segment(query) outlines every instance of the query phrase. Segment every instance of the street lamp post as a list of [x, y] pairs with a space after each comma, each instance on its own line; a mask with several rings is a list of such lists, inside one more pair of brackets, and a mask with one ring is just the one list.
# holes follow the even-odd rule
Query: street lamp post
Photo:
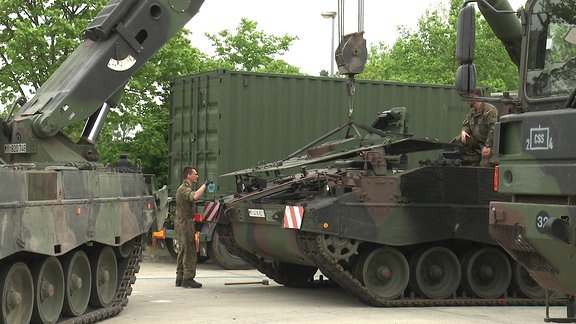
[[321, 16], [325, 18], [330, 18], [332, 19], [331, 40], [331, 51], [330, 55], [331, 65], [331, 72], [330, 76], [334, 76], [334, 62], [335, 60], [333, 56], [334, 54], [334, 38], [335, 18], [337, 13], [333, 11], [329, 11], [331, 12], [323, 12], [322, 11]]

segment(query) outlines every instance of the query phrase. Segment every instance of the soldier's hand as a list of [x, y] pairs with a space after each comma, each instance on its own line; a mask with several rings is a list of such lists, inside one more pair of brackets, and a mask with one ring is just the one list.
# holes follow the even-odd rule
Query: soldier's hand
[[460, 135], [460, 139], [463, 144], [466, 144], [467, 138], [471, 136], [465, 131], [462, 131]]
[[208, 179], [207, 178], [204, 184], [207, 186], [213, 183], [214, 182]]
[[491, 153], [491, 148], [489, 147], [483, 147], [482, 152], [482, 156], [485, 157], [489, 157]]

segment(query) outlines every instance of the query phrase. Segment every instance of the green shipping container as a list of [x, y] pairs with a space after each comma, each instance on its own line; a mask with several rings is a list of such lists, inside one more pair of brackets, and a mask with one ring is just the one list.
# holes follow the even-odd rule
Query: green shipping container
[[[209, 178], [215, 182], [206, 193], [205, 199], [217, 199], [235, 192], [232, 178], [217, 176], [236, 170], [252, 167], [259, 163], [279, 160], [348, 121], [350, 99], [346, 89], [347, 79], [323, 77], [216, 70], [208, 72], [176, 78], [172, 81], [170, 97], [169, 168], [169, 193], [172, 197], [182, 180], [181, 171], [187, 165], [197, 166], [200, 176], [199, 181]], [[394, 107], [406, 107], [408, 114], [407, 129], [417, 137], [435, 138], [447, 142], [459, 134], [461, 123], [469, 110], [466, 104], [460, 100], [453, 86], [357, 80], [353, 106], [353, 120], [370, 126], [378, 113]], [[410, 157], [409, 164], [414, 167], [422, 157], [436, 157], [436, 153], [429, 152]]]

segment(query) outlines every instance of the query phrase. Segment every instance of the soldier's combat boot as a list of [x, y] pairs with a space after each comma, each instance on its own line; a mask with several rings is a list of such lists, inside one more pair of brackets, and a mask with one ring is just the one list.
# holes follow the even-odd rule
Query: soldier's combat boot
[[175, 282], [175, 286], [177, 287], [181, 287], [182, 285], [182, 283], [183, 279], [179, 279], [177, 278]]
[[183, 280], [182, 283], [182, 287], [185, 288], [201, 288], [202, 286], [202, 284], [197, 282], [193, 279], [189, 279], [187, 280]]

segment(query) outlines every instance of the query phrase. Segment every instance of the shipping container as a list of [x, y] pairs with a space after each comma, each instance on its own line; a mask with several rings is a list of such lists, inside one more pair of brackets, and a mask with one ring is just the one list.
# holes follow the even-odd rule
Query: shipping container
[[[279, 160], [335, 128], [348, 122], [350, 106], [354, 107], [352, 117], [355, 122], [370, 125], [379, 113], [394, 107], [405, 107], [408, 112], [408, 131], [416, 137], [436, 138], [447, 143], [460, 133], [461, 123], [469, 109], [459, 98], [453, 86], [360, 80], [356, 81], [354, 98], [348, 97], [347, 79], [343, 78], [245, 72], [240, 72], [220, 69], [213, 71], [175, 78], [171, 84], [170, 102], [169, 157], [169, 193], [172, 197], [182, 180], [181, 171], [187, 165], [197, 166], [200, 176], [199, 183], [208, 177], [215, 182], [208, 189], [205, 198], [209, 200], [217, 199], [235, 192], [232, 178], [222, 178], [218, 175], [241, 169], [252, 167], [259, 163]], [[418, 160], [435, 153], [412, 154], [409, 161], [409, 166], [417, 166]]]

